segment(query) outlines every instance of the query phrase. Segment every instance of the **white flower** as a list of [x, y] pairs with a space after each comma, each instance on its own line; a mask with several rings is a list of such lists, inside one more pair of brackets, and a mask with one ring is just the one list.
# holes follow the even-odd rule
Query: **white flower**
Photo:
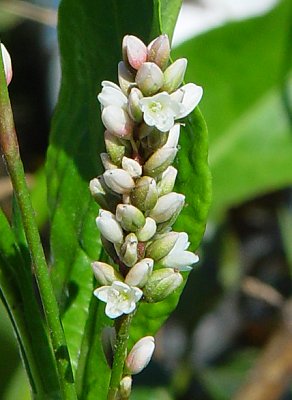
[[180, 103], [174, 99], [166, 92], [162, 92], [150, 97], [145, 97], [140, 100], [140, 106], [144, 114], [144, 120], [146, 124], [150, 126], [155, 126], [159, 131], [166, 132], [170, 130], [174, 124], [174, 120], [177, 115], [182, 112]]
[[102, 84], [102, 89], [101, 93], [97, 96], [100, 103], [101, 103], [101, 107], [102, 109], [108, 106], [113, 105], [114, 105], [121, 108], [126, 109], [127, 105], [127, 97], [124, 95], [119, 86], [114, 83], [110, 81], [103, 81]]
[[167, 256], [160, 260], [160, 263], [165, 267], [177, 269], [181, 271], [188, 271], [193, 269], [189, 266], [199, 261], [199, 257], [195, 254], [191, 252], [185, 250], [189, 247], [188, 236], [186, 232], [180, 232], [177, 240], [175, 244]]
[[130, 374], [137, 374], [143, 370], [147, 366], [150, 361], [154, 351], [155, 347], [155, 342], [153, 336], [146, 336], [141, 339], [135, 344], [130, 352], [127, 357], [126, 362], [126, 368]]
[[159, 130], [163, 132], [169, 131], [173, 126], [175, 120], [185, 117], [192, 112], [199, 103], [203, 94], [203, 88], [192, 83], [188, 83], [171, 94], [164, 92], [159, 93], [151, 97], [145, 97], [140, 100], [140, 105], [145, 123], [150, 126], [154, 126]]
[[176, 114], [176, 119], [185, 117], [193, 111], [199, 103], [201, 99], [203, 94], [203, 90], [201, 86], [196, 85], [193, 83], [188, 83], [180, 88], [170, 95], [171, 98], [181, 103], [182, 108], [181, 106], [180, 113]]
[[122, 282], [118, 281], [114, 281], [111, 286], [103, 286], [99, 288], [94, 291], [94, 295], [100, 300], [107, 303], [105, 310], [105, 314], [110, 318], [116, 318], [124, 314], [129, 314], [136, 309], [136, 303], [142, 298], [143, 293], [140, 289], [136, 287], [132, 287]]

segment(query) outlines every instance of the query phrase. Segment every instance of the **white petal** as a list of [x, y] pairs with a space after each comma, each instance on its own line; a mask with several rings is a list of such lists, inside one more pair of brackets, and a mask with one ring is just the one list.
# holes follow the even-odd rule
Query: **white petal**
[[172, 97], [175, 97], [176, 95], [177, 99], [182, 92], [183, 98], [182, 96], [181, 102], [183, 106], [183, 109], [177, 114], [176, 118], [182, 118], [186, 116], [192, 112], [199, 103], [201, 99], [203, 94], [203, 90], [202, 87], [198, 86], [193, 83], [189, 83], [183, 86], [174, 93], [179, 92], [179, 93]]
[[113, 319], [118, 317], [123, 314], [123, 311], [117, 308], [114, 304], [110, 303], [107, 303], [105, 310], [105, 313], [108, 317]]
[[111, 287], [109, 286], [103, 286], [94, 290], [94, 295], [100, 300], [104, 302], [106, 302], [108, 301], [108, 297], [109, 291]]
[[122, 92], [118, 85], [112, 82], [108, 81], [103, 81], [102, 84], [103, 88], [101, 92], [97, 97], [102, 106], [102, 108], [106, 107], [110, 105], [115, 105], [119, 107], [124, 108], [127, 106], [127, 98]]

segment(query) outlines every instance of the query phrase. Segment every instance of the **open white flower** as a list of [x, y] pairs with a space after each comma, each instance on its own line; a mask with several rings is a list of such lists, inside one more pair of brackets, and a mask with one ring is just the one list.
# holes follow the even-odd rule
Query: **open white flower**
[[114, 281], [111, 286], [103, 286], [98, 288], [94, 291], [94, 295], [100, 300], [106, 303], [105, 313], [108, 317], [113, 319], [118, 317], [124, 314], [129, 314], [136, 309], [136, 303], [140, 300], [143, 294], [142, 290], [136, 287], [132, 287], [122, 282], [118, 281]]
[[119, 86], [114, 83], [110, 81], [103, 81], [102, 84], [102, 90], [97, 97], [101, 105], [102, 110], [106, 107], [112, 105], [125, 109], [127, 108], [127, 103], [128, 101], [126, 96], [124, 95]]
[[168, 94], [167, 92], [162, 92], [150, 97], [145, 97], [140, 100], [140, 105], [145, 123], [150, 126], [154, 126], [159, 130], [163, 132], [169, 131], [173, 126], [175, 120], [186, 116], [193, 111], [198, 104], [202, 97], [203, 89], [199, 86], [192, 83], [188, 83], [180, 88], [172, 94]]
[[186, 250], [189, 246], [188, 235], [184, 232], [180, 232], [178, 238], [170, 252], [164, 258], [159, 261], [165, 267], [177, 269], [181, 271], [188, 271], [192, 269], [191, 265], [199, 261], [199, 257], [195, 254], [191, 252]]
[[150, 97], [145, 97], [140, 100], [140, 106], [144, 114], [144, 120], [146, 124], [150, 126], [155, 126], [159, 131], [166, 132], [170, 130], [174, 124], [174, 120], [177, 115], [182, 111], [180, 103], [174, 99], [173, 100], [167, 92], [162, 92]]

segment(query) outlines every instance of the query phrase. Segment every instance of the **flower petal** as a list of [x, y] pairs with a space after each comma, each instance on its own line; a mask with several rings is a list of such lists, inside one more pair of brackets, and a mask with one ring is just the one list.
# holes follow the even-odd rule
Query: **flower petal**
[[186, 116], [192, 112], [199, 103], [201, 99], [203, 94], [203, 90], [202, 87], [198, 86], [193, 83], [188, 83], [180, 88], [175, 92], [173, 94], [172, 98], [174, 99], [178, 99], [182, 94], [181, 102], [182, 106], [183, 106], [181, 111], [176, 115], [176, 118], [182, 118]]

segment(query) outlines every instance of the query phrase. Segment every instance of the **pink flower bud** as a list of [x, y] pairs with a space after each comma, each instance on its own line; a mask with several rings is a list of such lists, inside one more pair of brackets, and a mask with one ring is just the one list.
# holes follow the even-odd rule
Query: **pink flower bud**
[[134, 36], [130, 35], [126, 35], [123, 40], [122, 46], [123, 52], [124, 61], [129, 63], [134, 69], [138, 70], [145, 61], [146, 61], [147, 57], [147, 49], [144, 43], [138, 38]]
[[140, 68], [137, 73], [136, 78], [136, 82], [139, 88], [145, 96], [150, 96], [158, 92], [158, 91], [162, 86], [164, 82], [163, 72], [161, 70], [155, 63], [145, 62]]
[[161, 35], [155, 39], [149, 44], [148, 49], [148, 61], [156, 63], [163, 71], [165, 69], [168, 63], [170, 54], [170, 45], [169, 40], [167, 35]]
[[141, 339], [135, 344], [127, 357], [125, 365], [126, 365], [126, 368], [130, 374], [138, 374], [147, 366], [150, 361], [154, 351], [155, 345], [154, 338], [151, 336], [146, 336]]
[[9, 54], [7, 50], [3, 44], [1, 42], [1, 50], [4, 67], [5, 74], [6, 78], [7, 85], [9, 85], [12, 79], [13, 71], [12, 73], [12, 68], [11, 59]]
[[113, 105], [109, 105], [103, 109], [102, 114], [102, 119], [103, 123], [108, 130], [113, 134], [118, 137], [127, 139], [131, 137], [133, 129], [134, 124], [125, 110], [117, 106]]

